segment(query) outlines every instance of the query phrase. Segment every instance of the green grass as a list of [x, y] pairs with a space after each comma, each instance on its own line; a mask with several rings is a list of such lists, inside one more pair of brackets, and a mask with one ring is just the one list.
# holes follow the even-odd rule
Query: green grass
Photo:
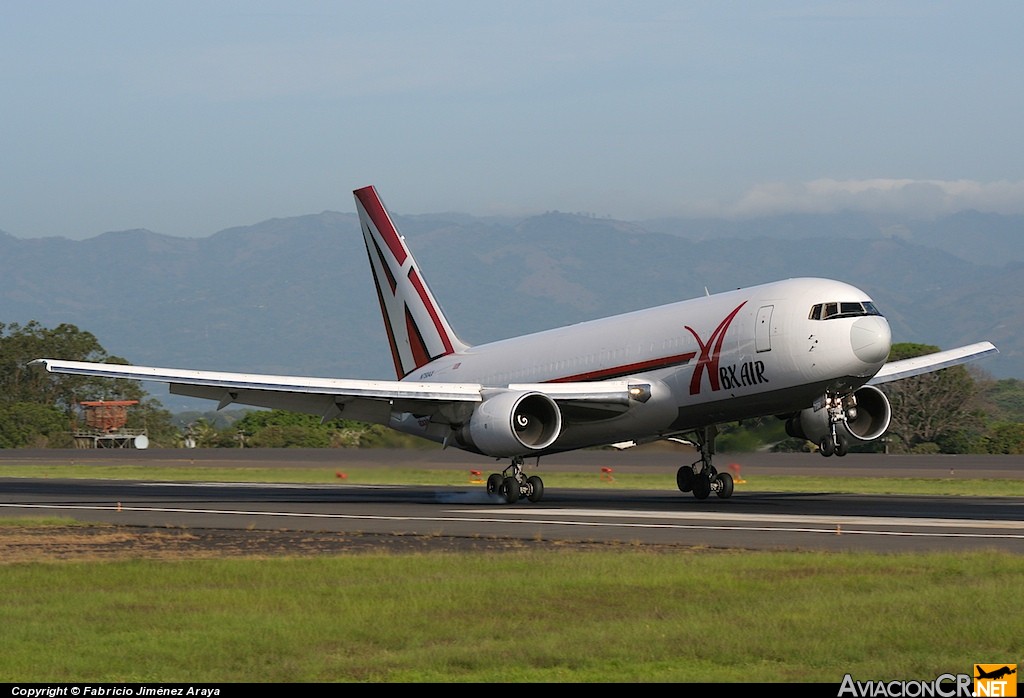
[[1024, 638], [1018, 602], [1023, 558], [1001, 553], [906, 555], [787, 553], [648, 553], [638, 549], [624, 552], [521, 552], [482, 554], [356, 554], [314, 558], [180, 561], [66, 562], [0, 565], [4, 651], [0, 656], [0, 682], [539, 682], [839, 682], [847, 672], [859, 679], [933, 679], [943, 673], [968, 673], [975, 662], [1020, 662]]
[[[482, 484], [479, 478], [459, 469], [416, 469], [393, 467], [355, 468], [307, 468], [203, 467], [151, 465], [70, 465], [0, 464], [0, 477], [131, 479], [158, 481], [257, 482], [324, 484], [388, 484], [454, 486], [470, 486]], [[1024, 480], [998, 479], [867, 477], [839, 477], [826, 475], [816, 477], [763, 475], [747, 477], [736, 485], [737, 492], [832, 492], [877, 494], [1004, 496], [1024, 496]], [[542, 468], [535, 471], [543, 477], [546, 489], [577, 488], [676, 490], [674, 474], [616, 473], [611, 479], [595, 473], [546, 471]]]
[[0, 528], [12, 528], [35, 529], [43, 528], [53, 526], [88, 526], [92, 524], [76, 522], [74, 519], [54, 516], [41, 516], [37, 517], [0, 517]]

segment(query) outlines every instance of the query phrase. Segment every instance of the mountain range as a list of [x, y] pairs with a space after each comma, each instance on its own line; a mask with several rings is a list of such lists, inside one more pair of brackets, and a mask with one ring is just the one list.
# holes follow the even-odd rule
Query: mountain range
[[[395, 216], [435, 294], [461, 338], [472, 344], [758, 283], [795, 276], [824, 276], [850, 282], [867, 292], [890, 321], [894, 340], [951, 347], [988, 339], [1002, 352], [978, 366], [994, 378], [1024, 377], [1024, 339], [1020, 332], [1024, 292], [1024, 217], [966, 212], [930, 221], [908, 221], [855, 214], [793, 215], [740, 221], [679, 219], [627, 222], [573, 213], [552, 212], [521, 218], [486, 218], [454, 213]], [[219, 370], [361, 378], [393, 378], [394, 371], [356, 215], [329, 211], [223, 230], [204, 238], [177, 238], [143, 230], [111, 232], [81, 241], [62, 238], [20, 239], [0, 231], [0, 321], [22, 324], [34, 319], [49, 327], [66, 322], [93, 333], [108, 352], [139, 364]], [[178, 406], [162, 386], [151, 390], [168, 407]]]

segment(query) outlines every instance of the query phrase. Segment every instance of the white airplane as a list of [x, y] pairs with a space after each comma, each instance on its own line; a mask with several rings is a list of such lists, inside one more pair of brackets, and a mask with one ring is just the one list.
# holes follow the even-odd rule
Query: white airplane
[[865, 292], [845, 283], [819, 278], [796, 278], [688, 300], [475, 346], [460, 341], [429, 288], [420, 269], [373, 186], [354, 190], [356, 205], [399, 380], [359, 380], [218, 372], [37, 359], [50, 372], [169, 383], [170, 393], [218, 401], [218, 409], [234, 403], [378, 423], [443, 444], [498, 459], [509, 458], [511, 464], [487, 477], [486, 490], [507, 502], [541, 500], [544, 490], [542, 478], [524, 474], [524, 458], [595, 446], [637, 444], [663, 439], [688, 440], [700, 450], [699, 460], [678, 468], [677, 487], [699, 498], [732, 496], [733, 478], [712, 466], [717, 425], [771, 414], [786, 419], [788, 434], [813, 441], [824, 456], [844, 456], [852, 443], [879, 439], [890, 425], [890, 402], [876, 385], [974, 360], [998, 351], [989, 341], [887, 364], [891, 341], [890, 326]]

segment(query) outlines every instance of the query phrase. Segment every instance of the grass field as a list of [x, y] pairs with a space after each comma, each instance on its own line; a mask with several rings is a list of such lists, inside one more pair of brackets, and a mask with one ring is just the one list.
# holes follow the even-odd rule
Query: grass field
[[[225, 559], [25, 559], [0, 561], [0, 617], [4, 640], [0, 661], [0, 681], [13, 682], [753, 682], [840, 682], [847, 672], [856, 680], [932, 680], [944, 673], [971, 673], [973, 663], [1024, 663], [1024, 614], [1020, 609], [1024, 558], [981, 548], [969, 554], [768, 553], [690, 549], [664, 553], [627, 545], [604, 551], [555, 549], [476, 553], [237, 554]], [[182, 480], [337, 481], [337, 473], [304, 470], [202, 469], [120, 466], [107, 470], [76, 468], [76, 476]], [[778, 476], [739, 486], [777, 491], [837, 491], [923, 493], [965, 493], [965, 481], [834, 478], [823, 480]], [[346, 471], [347, 482], [391, 480], [411, 484], [468, 484], [464, 471]], [[663, 475], [624, 475], [611, 482], [576, 473], [547, 473], [548, 487], [672, 487]], [[0, 521], [2, 530], [67, 531], [68, 521], [32, 519]], [[71, 477], [67, 468], [4, 465], [0, 476]], [[1007, 495], [1016, 481], [975, 481], [970, 493]]]
[[621, 549], [611, 552], [534, 551], [474, 554], [353, 554], [313, 557], [245, 557], [220, 560], [135, 560], [0, 564], [4, 650], [0, 655], [0, 682], [37, 682], [839, 682], [847, 672], [859, 679], [933, 679], [943, 673], [969, 673], [975, 662], [1020, 662], [1024, 641], [1019, 600], [1024, 558], [982, 550], [968, 555], [908, 555], [691, 552], [667, 554]]

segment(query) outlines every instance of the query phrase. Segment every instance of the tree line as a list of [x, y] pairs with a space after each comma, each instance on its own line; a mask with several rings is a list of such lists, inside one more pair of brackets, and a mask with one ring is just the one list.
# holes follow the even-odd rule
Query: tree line
[[[138, 400], [128, 411], [127, 429], [144, 430], [152, 447], [242, 447], [271, 448], [434, 447], [429, 443], [384, 427], [339, 419], [323, 422], [319, 417], [276, 410], [241, 410], [173, 415], [143, 389], [139, 382], [95, 377], [50, 374], [28, 363], [40, 357], [127, 364], [126, 359], [108, 354], [93, 334], [66, 323], [50, 329], [33, 320], [25, 325], [0, 323], [0, 448], [73, 448], [73, 434], [84, 427], [83, 402], [102, 400]], [[900, 453], [971, 453], [1024, 454], [1024, 382], [1017, 379], [994, 380], [975, 367], [957, 366], [881, 386], [892, 403], [893, 419], [885, 438], [852, 450]], [[765, 418], [720, 427], [719, 451], [740, 451], [771, 447], [777, 450], [809, 450], [813, 445], [786, 437], [782, 420]], [[912, 357], [938, 350], [935, 346], [905, 343], [893, 345], [890, 360]]]
[[127, 410], [126, 430], [145, 431], [151, 447], [163, 448], [196, 447], [302, 447], [306, 448], [375, 447], [412, 447], [427, 443], [380, 426], [338, 419], [323, 424], [317, 416], [278, 411], [231, 411], [232, 418], [222, 419], [212, 413], [173, 415], [137, 381], [49, 373], [28, 363], [37, 358], [58, 358], [66, 360], [128, 364], [124, 358], [108, 354], [94, 335], [68, 323], [50, 329], [33, 320], [25, 325], [0, 323], [0, 448], [74, 448], [74, 433], [87, 430], [82, 403], [94, 401], [138, 401]]

